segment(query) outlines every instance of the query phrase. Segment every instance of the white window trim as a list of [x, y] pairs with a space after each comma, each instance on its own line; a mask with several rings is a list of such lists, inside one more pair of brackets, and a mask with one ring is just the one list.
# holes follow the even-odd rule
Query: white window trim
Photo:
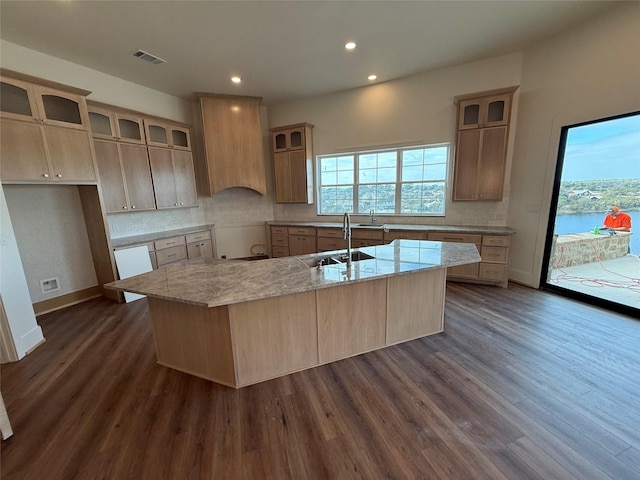
[[[440, 142], [442, 143], [426, 144], [417, 145], [415, 144], [399, 145], [392, 148], [376, 148], [353, 151], [342, 151], [331, 154], [322, 154], [316, 155], [315, 164], [316, 201], [317, 205], [316, 214], [319, 216], [335, 216], [342, 213], [326, 213], [320, 212], [321, 204], [320, 198], [321, 194], [321, 173], [320, 166], [322, 158], [330, 157], [349, 156], [354, 156], [354, 181], [350, 184], [341, 184], [345, 186], [352, 186], [354, 194], [353, 203], [353, 211], [348, 213], [355, 215], [367, 215], [367, 212], [358, 212], [358, 188], [359, 156], [368, 154], [394, 151], [397, 152], [396, 169], [397, 174], [395, 183], [395, 207], [397, 212], [401, 207], [401, 199], [402, 185], [410, 183], [438, 183], [442, 182], [444, 185], [444, 192], [443, 213], [397, 213], [375, 212], [376, 217], [445, 217], [446, 211], [446, 203], [449, 181], [449, 177], [451, 154], [451, 142]], [[401, 166], [401, 152], [405, 150], [434, 148], [447, 147], [447, 156], [445, 170], [445, 177], [441, 180], [425, 181], [403, 182], [401, 180], [402, 167]], [[380, 182], [380, 184], [391, 183], [389, 182]], [[363, 184], [366, 185], [377, 185], [375, 184]]]

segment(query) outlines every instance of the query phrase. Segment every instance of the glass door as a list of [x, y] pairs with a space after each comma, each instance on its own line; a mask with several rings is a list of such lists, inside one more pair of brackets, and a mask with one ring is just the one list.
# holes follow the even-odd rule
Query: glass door
[[628, 114], [562, 127], [553, 194], [548, 226], [541, 283], [543, 288], [619, 311], [636, 314], [640, 312], [640, 225], [640, 111]]

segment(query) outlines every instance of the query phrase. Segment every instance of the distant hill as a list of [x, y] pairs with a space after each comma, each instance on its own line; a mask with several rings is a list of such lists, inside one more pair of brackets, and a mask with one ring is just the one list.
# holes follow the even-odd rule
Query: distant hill
[[640, 179], [619, 179], [597, 180], [571, 181], [561, 183], [558, 202], [557, 214], [585, 213], [594, 212], [605, 212], [612, 205], [617, 205], [624, 211], [640, 210]]

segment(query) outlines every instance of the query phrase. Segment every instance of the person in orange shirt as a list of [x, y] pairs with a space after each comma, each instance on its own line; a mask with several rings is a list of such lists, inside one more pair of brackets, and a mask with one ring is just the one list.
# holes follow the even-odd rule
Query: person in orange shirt
[[618, 206], [614, 205], [609, 208], [609, 209], [605, 217], [604, 222], [602, 229], [609, 229], [611, 230], [629, 232], [631, 229], [631, 217], [627, 213], [621, 212]]

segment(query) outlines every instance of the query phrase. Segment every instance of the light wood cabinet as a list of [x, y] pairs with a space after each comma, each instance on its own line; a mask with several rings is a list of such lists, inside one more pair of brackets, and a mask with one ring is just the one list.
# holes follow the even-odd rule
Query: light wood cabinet
[[260, 119], [260, 106], [261, 98], [198, 93], [201, 115], [206, 162], [199, 167], [199, 177], [204, 181], [202, 188], [210, 196], [224, 189], [232, 187], [246, 187], [266, 196], [266, 182], [262, 133]]
[[152, 210], [156, 208], [154, 193], [146, 146], [107, 141], [94, 139], [94, 145], [106, 210], [109, 213], [117, 213], [138, 210]]
[[288, 238], [289, 254], [292, 256], [308, 254], [317, 252], [316, 229], [308, 227], [288, 227]]
[[185, 127], [181, 127], [173, 124], [160, 122], [148, 119], [144, 119], [144, 126], [146, 137], [146, 144], [154, 146], [159, 146], [184, 150], [191, 151], [191, 147], [189, 129]]
[[154, 147], [148, 147], [149, 156], [157, 207], [158, 209], [197, 206], [197, 196], [192, 157], [190, 152]]
[[503, 193], [507, 147], [513, 94], [517, 87], [456, 97], [456, 102], [458, 107], [456, 151], [455, 155], [453, 201], [502, 201]]
[[312, 131], [313, 125], [306, 123], [301, 123], [272, 129], [272, 149], [274, 157], [274, 171], [276, 203], [313, 203], [313, 174]]
[[143, 118], [140, 116], [132, 115], [94, 106], [90, 104], [88, 108], [89, 118], [93, 137], [98, 138], [116, 140], [129, 143], [145, 144], [145, 138], [143, 124]]
[[94, 156], [89, 132], [86, 102], [84, 97], [88, 92], [69, 87], [69, 92], [56, 88], [6, 76], [0, 74], [0, 105], [1, 135], [0, 158], [2, 163], [0, 173], [3, 182], [22, 183], [58, 182], [72, 184], [95, 184], [97, 180]]

